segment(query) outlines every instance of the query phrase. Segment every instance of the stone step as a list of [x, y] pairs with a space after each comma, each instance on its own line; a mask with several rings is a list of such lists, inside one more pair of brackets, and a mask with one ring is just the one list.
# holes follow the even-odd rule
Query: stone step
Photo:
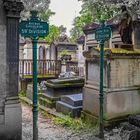
[[51, 101], [57, 101], [61, 99], [57, 97], [54, 97], [46, 93], [41, 93], [40, 97], [47, 99]]
[[79, 94], [67, 95], [61, 97], [61, 101], [75, 107], [80, 106], [82, 106], [83, 99], [83, 95], [84, 94], [80, 93]]
[[56, 111], [58, 112], [62, 112], [63, 114], [70, 115], [70, 117], [76, 118], [74, 117], [80, 117], [81, 112], [82, 108], [82, 106], [79, 106], [75, 107], [66, 103], [65, 103], [61, 101], [57, 101], [56, 104]]
[[45, 107], [54, 108], [55, 108], [56, 104], [56, 102], [48, 99], [46, 98], [40, 97], [39, 100], [39, 104]]

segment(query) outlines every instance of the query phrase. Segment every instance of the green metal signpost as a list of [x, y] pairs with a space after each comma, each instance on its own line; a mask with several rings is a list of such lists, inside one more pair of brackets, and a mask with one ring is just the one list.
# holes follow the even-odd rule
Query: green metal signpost
[[104, 79], [103, 78], [104, 62], [104, 42], [109, 39], [110, 39], [111, 35], [111, 29], [110, 27], [106, 27], [104, 21], [101, 22], [101, 27], [96, 30], [95, 33], [95, 38], [98, 42], [99, 40], [100, 50], [100, 96], [99, 94], [100, 98], [99, 96], [100, 108], [99, 115], [100, 129], [99, 127], [100, 135], [99, 133], [100, 138], [104, 138], [104, 106], [103, 108], [104, 100], [103, 85], [104, 84], [103, 81]]
[[22, 21], [20, 22], [19, 31], [21, 35], [21, 36], [26, 37], [28, 37], [32, 39], [32, 41], [33, 47], [32, 45], [33, 51], [33, 140], [38, 140], [38, 127], [37, 123], [38, 119], [38, 98], [37, 81], [37, 42], [39, 37], [44, 37], [48, 35], [48, 30], [49, 26], [48, 23], [41, 21], [37, 16], [37, 11], [31, 11], [31, 17], [30, 19], [26, 21]]

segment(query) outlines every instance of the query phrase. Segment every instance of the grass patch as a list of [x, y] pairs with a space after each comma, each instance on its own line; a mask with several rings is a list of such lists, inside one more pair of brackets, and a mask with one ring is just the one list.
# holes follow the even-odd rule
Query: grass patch
[[21, 90], [18, 94], [20, 100], [21, 99], [24, 97], [26, 97], [26, 92], [25, 92]]
[[44, 118], [51, 119], [53, 116], [48, 113], [44, 111], [39, 108], [39, 112], [43, 117]]
[[84, 129], [97, 130], [98, 126], [99, 125], [93, 126], [90, 124], [83, 122], [81, 118], [72, 118], [68, 116], [64, 117], [66, 118], [54, 117], [53, 120], [54, 124], [59, 125], [63, 127], [67, 127], [75, 130], [83, 130]]

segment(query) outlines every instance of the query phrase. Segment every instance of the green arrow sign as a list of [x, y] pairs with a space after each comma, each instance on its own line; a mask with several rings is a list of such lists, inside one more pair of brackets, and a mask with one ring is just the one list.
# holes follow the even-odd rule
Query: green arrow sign
[[104, 28], [100, 28], [95, 31], [95, 38], [97, 41], [104, 40], [104, 41], [110, 39], [111, 35], [111, 31], [110, 27], [102, 27]]

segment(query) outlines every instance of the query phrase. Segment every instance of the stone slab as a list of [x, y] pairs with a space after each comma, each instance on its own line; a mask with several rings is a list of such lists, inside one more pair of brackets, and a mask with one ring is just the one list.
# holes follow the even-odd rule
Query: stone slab
[[51, 96], [56, 98], [60, 98], [61, 96], [68, 95], [76, 94], [82, 92], [82, 87], [70, 87], [56, 88], [47, 87], [47, 91], [46, 92], [47, 96]]
[[76, 117], [80, 117], [81, 112], [82, 108], [82, 106], [80, 106], [74, 107], [61, 101], [57, 101], [56, 104], [56, 110], [57, 112], [61, 112], [67, 115], [69, 115], [74, 118]]
[[78, 106], [82, 106], [83, 97], [82, 93], [78, 93], [80, 94], [66, 95], [61, 97], [61, 101], [70, 105], [74, 106], [74, 107]]

